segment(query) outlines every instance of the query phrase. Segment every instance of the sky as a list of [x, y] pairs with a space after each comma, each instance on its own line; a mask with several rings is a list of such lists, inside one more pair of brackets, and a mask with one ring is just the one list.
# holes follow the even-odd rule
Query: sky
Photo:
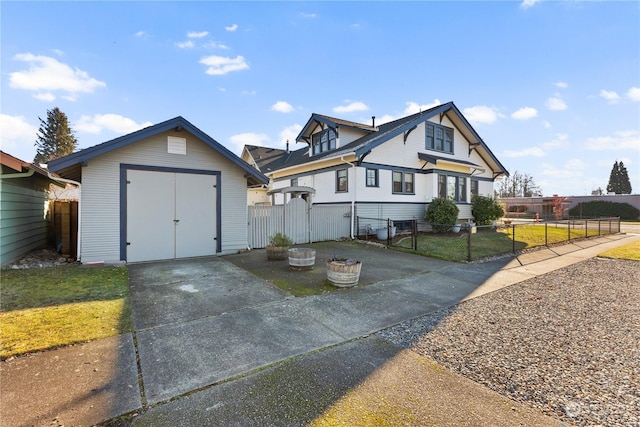
[[545, 195], [590, 195], [593, 190], [606, 188], [613, 163], [621, 160], [628, 171], [634, 195], [640, 193], [640, 1], [481, 1], [225, 2], [124, 2], [35, 2], [0, 1], [0, 146], [3, 151], [26, 161], [34, 160], [36, 133], [48, 110], [58, 107], [67, 115], [81, 150], [180, 115], [239, 156], [245, 143], [284, 149], [287, 139], [296, 150], [295, 138], [313, 112], [368, 124], [375, 115], [377, 125], [452, 100], [508, 171], [530, 175]]

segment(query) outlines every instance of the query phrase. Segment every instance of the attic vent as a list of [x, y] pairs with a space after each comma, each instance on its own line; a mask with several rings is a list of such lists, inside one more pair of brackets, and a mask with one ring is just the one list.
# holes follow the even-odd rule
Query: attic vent
[[168, 154], [175, 154], [186, 155], [186, 138], [168, 136]]

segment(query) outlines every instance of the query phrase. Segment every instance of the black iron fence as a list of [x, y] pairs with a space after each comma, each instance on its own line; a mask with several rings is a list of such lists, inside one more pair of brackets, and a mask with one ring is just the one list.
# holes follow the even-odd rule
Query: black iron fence
[[542, 246], [548, 246], [560, 243], [618, 233], [620, 232], [620, 221], [619, 217], [611, 218], [575, 219], [552, 221], [505, 219], [488, 226], [478, 226], [471, 222], [453, 225], [431, 224], [418, 219], [402, 220], [356, 217], [356, 228], [359, 239], [374, 241], [390, 246], [439, 258], [456, 261], [469, 261], [509, 253], [516, 253], [522, 250]]

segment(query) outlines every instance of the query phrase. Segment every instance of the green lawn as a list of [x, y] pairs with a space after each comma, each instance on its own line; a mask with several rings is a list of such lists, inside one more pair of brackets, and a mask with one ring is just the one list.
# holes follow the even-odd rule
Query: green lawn
[[598, 255], [607, 258], [625, 259], [634, 260], [640, 261], [640, 240], [635, 242], [631, 243], [604, 252]]
[[[471, 259], [476, 259], [503, 254], [543, 245], [563, 242], [569, 240], [569, 233], [572, 239], [597, 236], [599, 231], [595, 229], [586, 231], [582, 228], [572, 228], [568, 231], [565, 225], [556, 226], [552, 225], [547, 226], [545, 235], [545, 226], [541, 224], [535, 225], [524, 224], [493, 231], [479, 227], [477, 233], [471, 234]], [[461, 233], [457, 235], [425, 234], [418, 237], [418, 253], [432, 257], [452, 261], [465, 261], [468, 257], [468, 233]], [[399, 244], [401, 249], [411, 249], [411, 238], [405, 238]]]
[[120, 334], [133, 330], [128, 289], [128, 279], [126, 267], [87, 267], [75, 266], [21, 270], [1, 270], [2, 282], [0, 292], [0, 359], [5, 359], [12, 356]]

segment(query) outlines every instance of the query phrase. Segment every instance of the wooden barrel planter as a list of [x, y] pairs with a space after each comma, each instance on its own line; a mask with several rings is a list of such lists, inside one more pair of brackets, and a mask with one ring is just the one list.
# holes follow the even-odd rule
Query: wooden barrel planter
[[316, 250], [308, 248], [290, 248], [288, 251], [288, 255], [289, 265], [292, 270], [309, 270], [314, 267], [315, 263]]
[[287, 259], [288, 249], [288, 247], [274, 246], [267, 246], [266, 248], [268, 261], [269, 260], [274, 260], [278, 261], [285, 260]]
[[362, 264], [361, 262], [354, 259], [347, 259], [345, 260], [327, 260], [326, 264], [327, 266], [327, 277], [329, 282], [333, 285], [339, 287], [352, 287], [358, 285]]

